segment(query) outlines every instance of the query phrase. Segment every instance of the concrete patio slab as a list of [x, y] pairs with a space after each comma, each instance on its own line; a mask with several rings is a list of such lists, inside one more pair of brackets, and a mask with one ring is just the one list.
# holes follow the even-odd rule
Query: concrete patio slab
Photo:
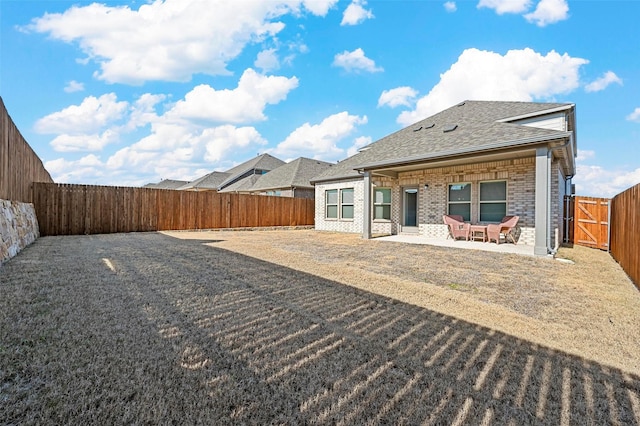
[[374, 238], [380, 241], [389, 241], [416, 244], [420, 244], [464, 249], [471, 250], [477, 250], [506, 253], [534, 256], [534, 247], [530, 245], [505, 243], [501, 244], [477, 241], [454, 240], [450, 239], [432, 238], [418, 235], [401, 234]]

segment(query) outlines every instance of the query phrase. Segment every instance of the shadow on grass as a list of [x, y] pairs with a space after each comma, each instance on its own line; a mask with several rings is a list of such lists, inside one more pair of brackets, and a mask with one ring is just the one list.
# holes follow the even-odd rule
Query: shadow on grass
[[[146, 371], [155, 369], [146, 388], [174, 383], [181, 391], [159, 396], [165, 411], [151, 416], [143, 405], [115, 404], [115, 413], [133, 410], [132, 418], [159, 421], [194, 419], [219, 423], [422, 424], [640, 424], [640, 378], [581, 358], [544, 347], [464, 321], [337, 283], [326, 279], [192, 241], [175, 239], [159, 234], [132, 234], [124, 236], [98, 236], [95, 258], [107, 256], [116, 270], [101, 285], [123, 291], [128, 301], [124, 316], [141, 313], [159, 340], [149, 343], [151, 349], [172, 356], [172, 367], [154, 364], [142, 348], [134, 368]], [[144, 326], [137, 331], [133, 323], [129, 333], [145, 333]], [[130, 398], [141, 399], [145, 386]], [[131, 377], [118, 377], [126, 383]]]

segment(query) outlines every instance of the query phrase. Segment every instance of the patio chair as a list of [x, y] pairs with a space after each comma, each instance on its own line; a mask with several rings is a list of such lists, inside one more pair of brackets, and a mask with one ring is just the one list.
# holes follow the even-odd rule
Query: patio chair
[[443, 215], [444, 222], [448, 227], [449, 231], [449, 235], [454, 241], [458, 238], [463, 238], [467, 241], [469, 239], [470, 227], [471, 226], [469, 223], [465, 223], [463, 217], [459, 215]]
[[500, 244], [500, 239], [502, 233], [505, 237], [505, 242], [508, 242], [509, 238], [516, 245], [516, 238], [515, 240], [514, 230], [519, 219], [519, 216], [504, 216], [500, 223], [496, 224], [491, 224], [487, 225], [487, 233], [489, 242], [495, 240], [497, 244]]

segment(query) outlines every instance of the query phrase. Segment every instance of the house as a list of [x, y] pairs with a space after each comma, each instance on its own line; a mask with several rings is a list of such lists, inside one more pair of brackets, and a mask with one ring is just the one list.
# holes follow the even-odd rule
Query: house
[[243, 192], [248, 193], [252, 185], [256, 182], [258, 177], [286, 163], [279, 159], [268, 154], [263, 154], [256, 157], [230, 169], [225, 172], [214, 171], [203, 176], [193, 181], [164, 180], [158, 183], [151, 183], [144, 185], [145, 188], [168, 189], [173, 189], [191, 191]]
[[322, 173], [332, 166], [333, 164], [308, 158], [300, 157], [273, 170], [266, 174], [260, 176], [251, 187], [251, 194], [270, 195], [314, 199], [315, 191], [313, 184], [309, 181], [314, 177]]
[[268, 154], [262, 154], [237, 166], [224, 172], [214, 171], [176, 189], [191, 191], [211, 191], [266, 195], [274, 195], [303, 198], [313, 198], [315, 193], [313, 185], [309, 182], [311, 178], [327, 169], [332, 164], [306, 158], [300, 158], [288, 163]]
[[189, 183], [187, 181], [167, 179], [164, 179], [157, 183], [149, 183], [144, 185], [143, 188], [164, 189], [177, 189]]
[[178, 190], [195, 191], [213, 191], [217, 190], [221, 183], [228, 179], [230, 177], [230, 173], [214, 171], [203, 176], [191, 182], [185, 184], [177, 188]]
[[316, 193], [316, 229], [360, 233], [367, 239], [375, 234], [415, 233], [430, 237], [447, 238], [447, 229], [442, 220], [444, 213], [459, 214], [472, 223], [499, 222], [504, 215], [519, 215], [518, 244], [533, 244], [536, 256], [552, 253], [562, 234], [563, 222], [563, 196], [571, 191], [571, 179], [576, 171], [575, 160], [577, 150], [575, 105], [568, 103], [465, 101], [385, 137], [361, 149], [357, 154], [338, 163], [313, 179]]
[[261, 154], [254, 158], [226, 171], [229, 177], [220, 183], [218, 187], [218, 192], [235, 192], [248, 193], [252, 185], [257, 181], [258, 177], [267, 173], [286, 163], [279, 159], [268, 154]]

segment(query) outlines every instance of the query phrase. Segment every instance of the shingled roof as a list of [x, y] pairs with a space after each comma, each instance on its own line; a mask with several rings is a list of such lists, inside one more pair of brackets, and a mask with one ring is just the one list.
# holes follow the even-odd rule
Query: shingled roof
[[216, 190], [220, 184], [230, 177], [230, 173], [214, 171], [203, 176], [176, 189], [183, 190]]
[[219, 190], [222, 190], [241, 178], [244, 179], [244, 175], [252, 170], [256, 170], [271, 171], [282, 165], [286, 164], [285, 162], [268, 154], [261, 154], [254, 158], [226, 171], [229, 175], [229, 178], [222, 182], [219, 186]]
[[232, 176], [238, 175], [243, 173], [249, 170], [256, 169], [265, 170], [269, 171], [274, 169], [286, 163], [279, 159], [268, 154], [261, 154], [226, 171], [226, 172]]
[[219, 192], [249, 192], [252, 188], [254, 184], [260, 177], [260, 175], [254, 175], [248, 175], [238, 180], [219, 190]]
[[312, 182], [361, 177], [357, 170], [423, 161], [458, 155], [471, 155], [494, 149], [516, 147], [548, 140], [567, 137], [571, 133], [511, 123], [512, 121], [573, 108], [573, 104], [563, 103], [506, 102], [498, 101], [465, 101], [400, 130], [369, 145], [355, 155], [344, 160], [312, 179]]
[[260, 191], [271, 190], [283, 188], [307, 188], [312, 189], [313, 185], [309, 182], [312, 178], [323, 172], [332, 166], [333, 164], [303, 157], [300, 157], [269, 172], [259, 177], [259, 178], [253, 186], [251, 190]]
[[157, 183], [149, 183], [144, 185], [143, 188], [164, 189], [177, 189], [186, 184], [188, 184], [188, 181], [176, 180], [169, 179], [165, 179]]

